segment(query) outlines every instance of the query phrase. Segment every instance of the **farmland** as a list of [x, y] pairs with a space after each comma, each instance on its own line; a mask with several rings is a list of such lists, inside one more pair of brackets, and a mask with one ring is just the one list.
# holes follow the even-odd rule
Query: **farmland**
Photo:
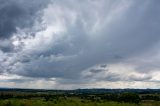
[[0, 106], [160, 106], [160, 95], [159, 90], [153, 90], [127, 89], [88, 89], [68, 90], [45, 90], [25, 89], [1, 89], [0, 92]]

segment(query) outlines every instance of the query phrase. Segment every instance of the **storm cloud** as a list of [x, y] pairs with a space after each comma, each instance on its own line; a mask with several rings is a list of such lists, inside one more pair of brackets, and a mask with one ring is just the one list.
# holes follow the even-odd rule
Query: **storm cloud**
[[1, 12], [0, 19], [0, 37], [2, 38], [6, 38], [12, 36], [12, 34], [17, 32], [17, 28], [19, 28], [23, 29], [28, 27], [32, 27], [34, 24], [35, 19], [37, 22], [38, 20], [40, 16], [39, 16], [41, 9], [43, 9], [47, 4], [48, 0], [47, 0], [44, 2], [43, 0], [37, 1], [39, 0], [31, 0], [27, 1], [23, 0], [14, 0], [16, 1], [10, 0], [1, 0], [0, 3], [0, 14]]
[[[10, 78], [18, 84], [18, 80], [23, 81], [23, 78], [25, 83], [39, 79], [44, 82], [44, 87], [46, 82], [52, 82], [54, 88], [55, 84], [62, 88], [61, 84], [69, 88], [87, 87], [95, 87], [102, 83], [102, 88], [103, 87], [109, 84], [115, 88], [115, 84], [120, 83], [117, 87], [124, 82], [130, 84], [131, 82], [135, 83], [135, 88], [137, 83], [154, 83], [156, 88], [158, 85], [157, 81], [160, 81], [158, 77], [160, 74], [159, 70], [160, 68], [159, 64], [160, 60], [158, 57], [160, 52], [158, 49], [160, 41], [160, 9], [158, 0], [129, 0], [131, 1], [123, 0], [88, 0], [84, 1], [72, 0], [65, 1], [65, 0], [60, 1], [56, 0], [45, 1], [41, 0], [29, 0], [31, 1], [18, 0], [14, 2], [11, 0], [5, 1], [1, 1], [0, 6], [0, 32], [0, 64], [0, 71], [2, 75], [15, 75], [20, 76], [20, 79]], [[11, 81], [7, 79], [8, 82]]]

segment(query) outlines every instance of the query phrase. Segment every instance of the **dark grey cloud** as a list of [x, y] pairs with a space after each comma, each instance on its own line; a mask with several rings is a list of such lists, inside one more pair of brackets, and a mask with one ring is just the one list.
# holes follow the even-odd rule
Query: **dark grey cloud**
[[40, 20], [40, 13], [41, 9], [42, 9], [48, 4], [49, 0], [31, 0], [27, 1], [23, 0], [0, 0], [0, 32], [0, 38], [2, 39], [7, 38], [11, 36], [12, 36], [12, 34], [17, 32], [17, 28], [23, 29], [28, 27], [29, 28], [33, 26], [35, 21], [36, 20]]
[[139, 77], [134, 75], [131, 75], [129, 79], [129, 81], [148, 81], [153, 78], [151, 77], [153, 76], [148, 75], [148, 76]]
[[0, 40], [0, 49], [4, 52], [8, 52], [12, 51], [14, 47], [10, 40], [6, 39], [2, 39], [4, 40]]
[[105, 70], [100, 69], [91, 69], [90, 72], [94, 73], [98, 73]]

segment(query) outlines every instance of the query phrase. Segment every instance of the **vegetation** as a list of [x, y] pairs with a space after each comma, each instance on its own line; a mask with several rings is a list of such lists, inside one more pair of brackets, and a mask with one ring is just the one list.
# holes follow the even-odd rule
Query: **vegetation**
[[138, 92], [140, 93], [134, 92], [130, 92], [126, 91], [120, 92], [114, 91], [116, 92], [105, 92], [95, 91], [93, 92], [91, 91], [81, 90], [77, 92], [78, 91], [50, 91], [28, 90], [2, 90], [0, 92], [0, 106], [160, 106], [160, 96], [159, 92]]

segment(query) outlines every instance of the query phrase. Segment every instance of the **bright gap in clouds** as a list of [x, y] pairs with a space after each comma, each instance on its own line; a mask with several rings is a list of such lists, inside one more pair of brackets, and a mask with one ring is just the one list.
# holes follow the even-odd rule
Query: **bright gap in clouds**
[[88, 0], [84, 1], [72, 0], [65, 1], [65, 0], [60, 1], [56, 0], [31, 0], [27, 1], [23, 0], [17, 0], [14, 2], [10, 0], [0, 1], [0, 81], [0, 87], [14, 87], [25, 88], [27, 84], [29, 88], [70, 89], [83, 88], [159, 88], [160, 83], [160, 52], [158, 48], [160, 47], [160, 8], [159, 6], [160, 2], [155, 0], [129, 0], [131, 1], [123, 0]]

